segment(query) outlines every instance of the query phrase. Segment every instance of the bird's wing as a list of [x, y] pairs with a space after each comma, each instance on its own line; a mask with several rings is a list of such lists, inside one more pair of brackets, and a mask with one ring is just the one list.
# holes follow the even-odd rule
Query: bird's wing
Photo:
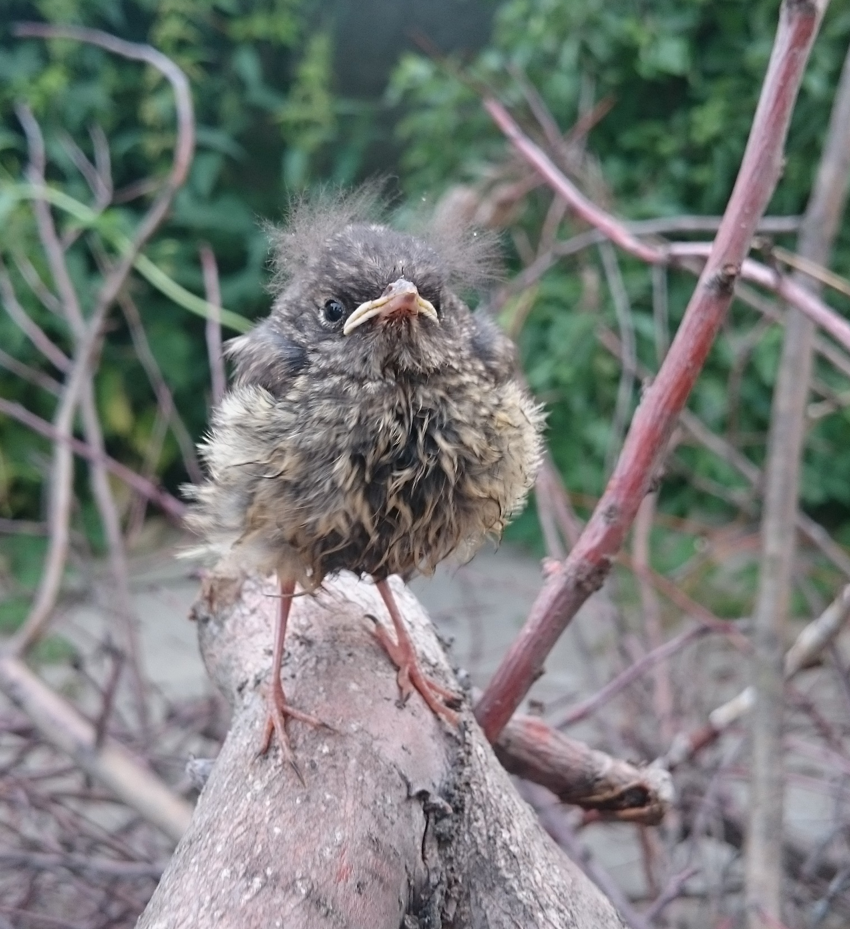
[[516, 349], [512, 341], [491, 317], [480, 311], [472, 314], [471, 349], [475, 356], [481, 361], [496, 384], [502, 383], [515, 375], [517, 371]]
[[262, 387], [278, 398], [285, 394], [295, 377], [309, 365], [307, 346], [281, 331], [276, 319], [269, 316], [248, 333], [230, 341], [227, 347], [227, 355], [235, 361], [235, 383], [239, 385], [253, 385]]

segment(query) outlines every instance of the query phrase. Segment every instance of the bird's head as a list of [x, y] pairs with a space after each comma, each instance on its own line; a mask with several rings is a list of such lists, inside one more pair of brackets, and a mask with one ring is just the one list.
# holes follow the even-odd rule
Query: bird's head
[[276, 351], [293, 356], [297, 344], [302, 362], [330, 370], [344, 370], [364, 377], [417, 375], [460, 362], [458, 348], [469, 334], [470, 312], [456, 290], [478, 283], [491, 267], [493, 243], [489, 237], [453, 230], [450, 234], [429, 232], [416, 236], [361, 219], [345, 200], [324, 211], [313, 209], [277, 236], [278, 292], [271, 315], [250, 334], [237, 341], [234, 352], [243, 380], [258, 380], [250, 375], [269, 365]]
[[363, 366], [373, 373], [390, 369], [397, 371], [429, 371], [442, 363], [468, 311], [451, 289], [437, 252], [425, 241], [377, 224], [353, 223], [332, 234], [281, 295], [274, 310], [305, 335], [314, 348], [345, 359], [348, 365]]

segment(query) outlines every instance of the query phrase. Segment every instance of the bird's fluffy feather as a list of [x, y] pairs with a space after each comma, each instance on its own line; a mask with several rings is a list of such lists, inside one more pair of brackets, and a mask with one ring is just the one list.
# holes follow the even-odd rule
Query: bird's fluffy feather
[[[377, 199], [373, 191], [297, 206], [289, 228], [276, 238], [278, 293], [270, 316], [233, 344], [236, 384], [213, 416], [211, 432], [201, 449], [209, 474], [207, 482], [191, 490], [190, 527], [203, 538], [205, 549], [236, 561], [241, 567], [271, 572], [314, 589], [329, 572], [347, 569], [381, 578], [393, 573], [429, 572], [449, 554], [470, 555], [487, 535], [497, 536], [522, 505], [533, 482], [540, 461], [542, 412], [516, 376], [513, 345], [491, 321], [473, 314], [454, 292], [492, 266], [489, 243], [453, 230], [413, 237], [367, 221]], [[414, 317], [388, 322], [371, 321], [348, 336], [322, 319], [322, 307], [330, 296], [344, 301], [349, 312], [361, 301], [375, 298], [399, 276], [409, 277], [440, 310], [439, 321]]]
[[[387, 220], [389, 213], [380, 183], [371, 183], [352, 191], [327, 189], [318, 194], [292, 200], [285, 225], [278, 227], [269, 224], [266, 228], [271, 244], [271, 262], [273, 273], [269, 287], [274, 294], [280, 293], [297, 273], [310, 265], [334, 235], [348, 226], [380, 224]], [[496, 233], [472, 228], [461, 220], [442, 214], [429, 214], [423, 211], [406, 213], [406, 225], [411, 233], [432, 249], [438, 259], [447, 285], [461, 292], [483, 287], [501, 277], [499, 241]]]

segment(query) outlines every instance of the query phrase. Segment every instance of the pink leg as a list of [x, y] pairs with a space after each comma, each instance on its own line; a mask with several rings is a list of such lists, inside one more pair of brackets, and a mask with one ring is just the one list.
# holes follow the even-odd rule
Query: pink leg
[[441, 701], [458, 701], [457, 695], [426, 676], [419, 665], [413, 644], [408, 634], [389, 586], [386, 580], [376, 581], [377, 587], [391, 616], [396, 635], [395, 642], [382, 625], [376, 623], [376, 636], [398, 669], [398, 683], [403, 699], [407, 699], [414, 688], [417, 690], [434, 714], [442, 718], [452, 725], [457, 725], [459, 721], [458, 714], [444, 705]]
[[272, 662], [272, 677], [266, 693], [267, 717], [259, 754], [266, 754], [271, 745], [272, 733], [276, 734], [283, 756], [301, 777], [290, 745], [286, 727], [286, 718], [290, 717], [313, 726], [325, 726], [321, 721], [289, 706], [286, 701], [281, 679], [281, 669], [287, 623], [295, 587], [294, 582], [281, 582], [279, 614], [275, 634]]

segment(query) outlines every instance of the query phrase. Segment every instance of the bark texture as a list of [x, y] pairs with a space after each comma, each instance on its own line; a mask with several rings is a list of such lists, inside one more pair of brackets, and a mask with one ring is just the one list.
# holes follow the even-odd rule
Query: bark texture
[[[264, 715], [262, 689], [269, 673], [276, 586], [267, 581], [216, 576], [208, 580], [194, 609], [204, 659], [211, 676], [233, 705], [233, 724], [200, 798], [190, 826], [139, 924], [140, 929], [190, 926], [379, 929], [491, 929], [520, 926], [559, 929], [617, 929], [623, 925], [611, 905], [544, 832], [498, 762], [466, 706], [460, 728], [453, 732], [427, 710], [417, 694], [400, 706], [394, 671], [369, 627], [385, 615], [375, 587], [346, 576], [332, 582], [316, 597], [300, 597], [292, 607], [283, 679], [289, 702], [325, 721], [331, 729], [314, 729], [291, 722], [292, 744], [304, 781], [272, 751], [267, 757], [256, 757]], [[392, 586], [420, 653], [432, 675], [450, 686], [458, 687], [427, 618], [411, 593], [394, 577]]]

